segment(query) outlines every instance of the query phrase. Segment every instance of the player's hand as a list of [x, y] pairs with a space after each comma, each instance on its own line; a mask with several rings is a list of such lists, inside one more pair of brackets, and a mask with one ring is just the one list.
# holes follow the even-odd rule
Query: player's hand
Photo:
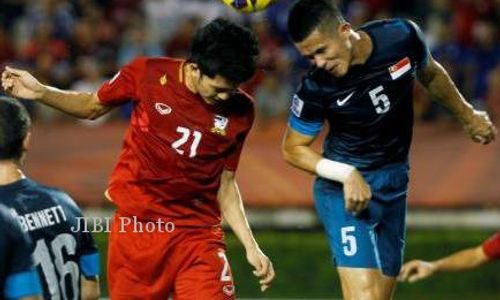
[[372, 195], [370, 187], [366, 182], [358, 170], [354, 170], [344, 182], [343, 185], [344, 194], [346, 210], [350, 212], [357, 213], [367, 208]]
[[421, 280], [430, 276], [436, 272], [436, 268], [432, 263], [420, 260], [412, 260], [412, 261], [405, 263], [402, 268], [398, 277], [398, 281], [404, 282], [405, 281], [413, 283], [414, 282]]
[[462, 121], [465, 130], [474, 142], [483, 144], [487, 144], [491, 142], [495, 139], [497, 131], [495, 127], [492, 123], [489, 117], [487, 112], [474, 110], [473, 113]]
[[43, 85], [34, 77], [28, 72], [23, 70], [7, 67], [2, 73], [1, 80], [3, 89], [10, 95], [16, 97], [25, 99], [34, 100], [41, 98], [46, 87]]
[[254, 247], [251, 249], [247, 250], [247, 260], [254, 268], [253, 274], [260, 279], [259, 281], [261, 288], [262, 292], [268, 289], [271, 285], [271, 283], [275, 276], [275, 272], [271, 260], [263, 253], [259, 247]]

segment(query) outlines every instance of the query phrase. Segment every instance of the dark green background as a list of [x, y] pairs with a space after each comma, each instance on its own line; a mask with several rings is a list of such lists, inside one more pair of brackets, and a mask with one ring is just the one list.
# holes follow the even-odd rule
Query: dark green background
[[[231, 263], [239, 298], [300, 298], [304, 299], [325, 298], [341, 298], [339, 281], [334, 269], [330, 263], [330, 255], [326, 240], [321, 231], [281, 231], [259, 230], [255, 234], [263, 250], [273, 260], [277, 274], [273, 287], [265, 293], [261, 293], [256, 279], [252, 275], [250, 267], [246, 262], [243, 248], [232, 234], [228, 234], [227, 238], [228, 246], [228, 256]], [[395, 299], [414, 300], [478, 299], [495, 300], [500, 299], [500, 265], [497, 261], [473, 271], [457, 273], [438, 274], [430, 279], [413, 284], [399, 284], [396, 293]], [[485, 231], [461, 229], [452, 230], [409, 230], [408, 235], [406, 259], [417, 258], [434, 259], [466, 247], [477, 245], [490, 236], [494, 231]], [[103, 258], [102, 287], [103, 296], [107, 296], [105, 259], [107, 250], [107, 234], [96, 234], [96, 239]]]

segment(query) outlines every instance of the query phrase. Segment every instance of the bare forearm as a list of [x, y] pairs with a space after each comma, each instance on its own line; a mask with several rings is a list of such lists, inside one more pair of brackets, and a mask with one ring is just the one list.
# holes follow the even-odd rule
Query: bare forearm
[[487, 258], [482, 249], [482, 247], [476, 247], [463, 250], [442, 259], [437, 260], [432, 262], [436, 270], [440, 272], [447, 272], [460, 271], [472, 269], [486, 262]]
[[52, 87], [44, 86], [44, 88], [40, 98], [36, 99], [40, 102], [75, 117], [85, 119], [95, 119], [107, 112], [111, 109], [111, 107], [107, 107], [100, 104], [96, 95], [92, 93], [71, 91], [65, 91]]
[[84, 300], [95, 300], [99, 299], [100, 295], [99, 278], [93, 279], [86, 279], [85, 277], [81, 277], [81, 299]]
[[464, 121], [473, 114], [473, 108], [464, 98], [454, 83], [445, 69], [440, 64], [433, 60], [433, 70], [428, 74], [421, 74], [420, 80], [437, 102], [441, 103], [451, 111], [460, 121]]
[[254, 237], [246, 216], [244, 208], [238, 188], [235, 182], [233, 182], [222, 187], [219, 194], [219, 202], [222, 213], [226, 221], [246, 249], [257, 247], [257, 244]]

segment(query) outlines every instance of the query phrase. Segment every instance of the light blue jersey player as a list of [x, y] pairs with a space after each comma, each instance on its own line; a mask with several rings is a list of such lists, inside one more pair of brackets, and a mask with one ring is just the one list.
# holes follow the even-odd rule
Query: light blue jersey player
[[[441, 102], [456, 115], [474, 141], [488, 143], [495, 138], [495, 130], [486, 113], [474, 110], [462, 97], [443, 68], [431, 57], [422, 33], [416, 24], [403, 18], [371, 22], [355, 30], [347, 23], [331, 0], [298, 0], [291, 6], [288, 22], [288, 29], [292, 40], [302, 55], [310, 60], [314, 66], [304, 77], [302, 83], [292, 101], [289, 125], [283, 144], [284, 157], [292, 165], [318, 175], [314, 188], [316, 209], [325, 228], [340, 276], [345, 299], [390, 299], [394, 291], [395, 279], [401, 267], [405, 242], [405, 225], [406, 203], [409, 174], [408, 156], [412, 135], [413, 116], [412, 93], [416, 77]], [[323, 154], [316, 153], [310, 146], [326, 122], [330, 127], [323, 145]]]
[[0, 299], [15, 299], [28, 300], [41, 299], [42, 291], [38, 274], [35, 269], [31, 258], [32, 248], [32, 244], [28, 235], [23, 231], [15, 218], [11, 216], [7, 208], [0, 204]]
[[82, 217], [81, 211], [72, 199], [65, 193], [56, 189], [43, 186], [25, 177], [19, 168], [22, 164], [29, 144], [31, 123], [28, 113], [18, 101], [12, 98], [0, 97], [0, 204], [5, 205], [9, 210], [9, 214], [15, 218], [23, 231], [33, 242], [32, 253], [23, 258], [10, 257], [10, 260], [16, 260], [19, 265], [31, 261], [29, 255], [32, 255], [34, 266], [38, 272], [43, 293], [45, 299], [59, 300], [74, 299], [98, 299], [99, 295], [98, 279], [99, 271], [99, 255], [90, 232], [78, 231]]

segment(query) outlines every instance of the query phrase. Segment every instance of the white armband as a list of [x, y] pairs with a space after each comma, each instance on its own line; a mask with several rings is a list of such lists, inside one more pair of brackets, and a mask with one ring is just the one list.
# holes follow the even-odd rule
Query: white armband
[[356, 168], [351, 165], [347, 164], [327, 159], [323, 158], [317, 164], [315, 168], [316, 174], [321, 177], [327, 179], [343, 183], [347, 178]]

